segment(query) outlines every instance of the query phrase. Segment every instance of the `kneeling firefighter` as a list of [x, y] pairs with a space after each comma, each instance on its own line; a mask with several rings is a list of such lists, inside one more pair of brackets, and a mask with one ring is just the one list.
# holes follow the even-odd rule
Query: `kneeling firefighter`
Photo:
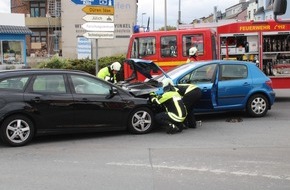
[[163, 89], [164, 93], [160, 96], [158, 96], [155, 94], [151, 94], [151, 102], [162, 106], [163, 110], [159, 113], [156, 114], [156, 118], [157, 122], [161, 122], [159, 123], [167, 128], [167, 133], [171, 134], [182, 131], [183, 127], [183, 122], [186, 118], [187, 114], [186, 108], [182, 100], [182, 96], [178, 93], [171, 79], [166, 78], [162, 81], [163, 85]]
[[177, 88], [179, 93], [182, 97], [182, 99], [186, 107], [188, 114], [185, 120], [185, 125], [190, 128], [196, 128], [196, 123], [194, 111], [194, 107], [197, 101], [198, 102], [200, 99], [202, 94], [201, 89], [197, 86], [193, 84], [179, 84], [175, 87]]

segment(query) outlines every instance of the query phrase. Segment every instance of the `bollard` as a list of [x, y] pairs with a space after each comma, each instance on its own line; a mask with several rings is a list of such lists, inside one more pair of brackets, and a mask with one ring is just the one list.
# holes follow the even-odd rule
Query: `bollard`
[[203, 126], [202, 125], [202, 121], [200, 120], [196, 122], [199, 127]]

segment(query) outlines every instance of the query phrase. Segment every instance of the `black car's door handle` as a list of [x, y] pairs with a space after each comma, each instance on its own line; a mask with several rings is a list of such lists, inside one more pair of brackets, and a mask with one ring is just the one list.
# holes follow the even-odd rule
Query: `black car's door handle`
[[37, 103], [41, 102], [40, 101], [40, 97], [36, 97], [31, 100]]

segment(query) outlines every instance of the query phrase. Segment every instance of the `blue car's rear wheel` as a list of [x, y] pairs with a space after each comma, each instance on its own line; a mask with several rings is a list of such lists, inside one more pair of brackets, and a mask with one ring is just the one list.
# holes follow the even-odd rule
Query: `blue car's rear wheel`
[[255, 94], [250, 97], [247, 103], [247, 112], [250, 116], [255, 117], [262, 117], [266, 115], [268, 111], [269, 105], [268, 99], [263, 95], [261, 94]]

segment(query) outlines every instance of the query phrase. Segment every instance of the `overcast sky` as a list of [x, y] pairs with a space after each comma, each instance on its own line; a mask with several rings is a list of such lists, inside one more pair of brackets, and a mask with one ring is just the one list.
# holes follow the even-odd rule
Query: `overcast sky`
[[[150, 19], [150, 28], [153, 29], [153, 12], [155, 12], [154, 21], [154, 28], [157, 29], [165, 25], [165, 1], [167, 2], [167, 25], [173, 26], [177, 25], [179, 6], [179, 1], [180, 1], [181, 21], [183, 23], [190, 23], [194, 19], [198, 19], [202, 17], [206, 17], [210, 15], [214, 10], [214, 6], [217, 6], [217, 10], [224, 12], [226, 8], [228, 8], [239, 3], [239, 0], [143, 0], [139, 0], [138, 20], [138, 24], [142, 26], [142, 14], [143, 12], [143, 25], [147, 25], [148, 16]], [[156, 4], [153, 6], [153, 2]], [[155, 11], [152, 10], [155, 9]]]
[[[190, 23], [193, 19], [197, 19], [202, 17], [206, 17], [213, 13], [214, 6], [217, 6], [217, 10], [224, 12], [226, 8], [228, 8], [234, 5], [239, 3], [239, 0], [143, 0], [139, 0], [139, 4], [138, 17], [137, 21], [139, 25], [142, 25], [142, 19], [143, 21], [143, 25], [147, 25], [148, 18], [150, 17], [150, 28], [153, 29], [153, 12], [155, 13], [154, 20], [154, 28], [157, 29], [165, 25], [165, 1], [167, 2], [167, 25], [173, 26], [177, 25], [179, 6], [179, 1], [181, 2], [180, 10], [181, 12], [181, 21], [184, 23]], [[9, 13], [10, 11], [10, 0], [0, 0], [0, 12]], [[156, 4], [153, 7], [153, 2]], [[155, 11], [152, 10], [155, 9]]]
[[0, 13], [10, 13], [10, 0], [0, 0]]

